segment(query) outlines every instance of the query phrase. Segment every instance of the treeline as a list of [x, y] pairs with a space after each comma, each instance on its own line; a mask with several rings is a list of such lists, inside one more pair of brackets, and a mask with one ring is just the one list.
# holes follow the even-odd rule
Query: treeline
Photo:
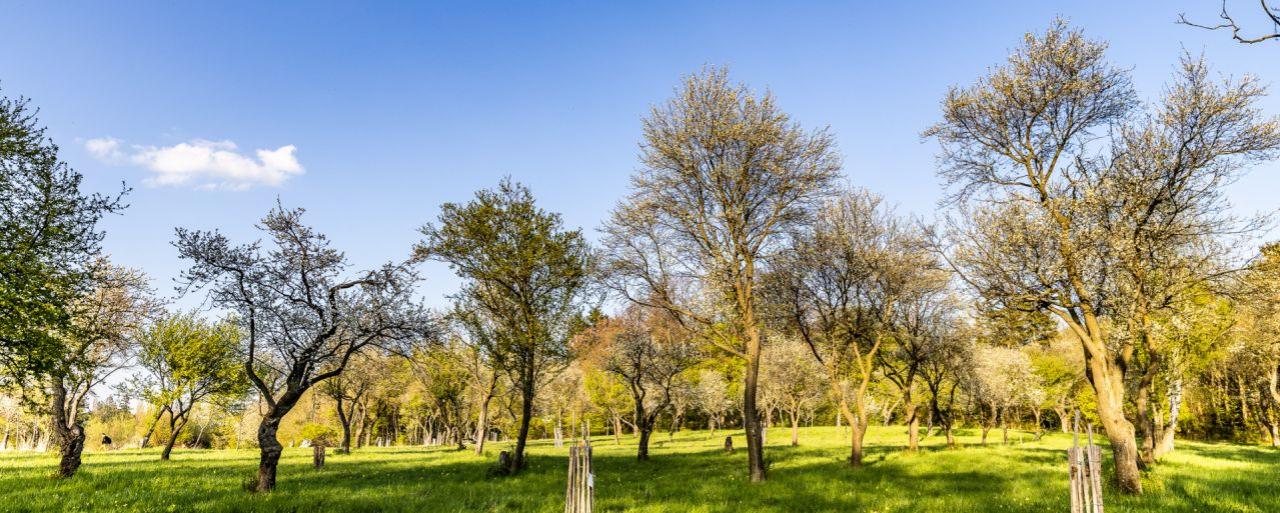
[[[903, 424], [906, 451], [935, 435], [956, 446], [955, 429], [968, 426], [1008, 441], [1008, 429], [1064, 430], [1077, 410], [1110, 440], [1119, 487], [1140, 494], [1139, 467], [1155, 465], [1184, 436], [1280, 444], [1280, 245], [1249, 252], [1271, 221], [1234, 214], [1224, 189], [1251, 166], [1277, 156], [1280, 124], [1257, 107], [1266, 90], [1252, 78], [1216, 79], [1203, 60], [1187, 56], [1157, 101], [1141, 103], [1126, 70], [1106, 61], [1105, 46], [1058, 20], [970, 85], [953, 87], [942, 101], [941, 120], [923, 133], [940, 146], [939, 169], [949, 195], [935, 221], [900, 216], [881, 196], [843, 183], [841, 159], [830, 131], [805, 129], [783, 112], [770, 94], [757, 94], [714, 67], [692, 75], [644, 118], [639, 171], [601, 228], [598, 245], [539, 206], [529, 188], [508, 179], [462, 203], [447, 203], [404, 256], [377, 267], [354, 271], [325, 236], [303, 222], [303, 210], [276, 206], [256, 225], [262, 240], [240, 244], [215, 231], [178, 228], [173, 243], [187, 267], [178, 280], [179, 292], [204, 296], [220, 315], [172, 311], [155, 299], [144, 275], [100, 258], [97, 219], [122, 209], [121, 197], [85, 195], [22, 99], [0, 101], [5, 210], [0, 361], [10, 398], [3, 403], [4, 447], [60, 447], [64, 477], [74, 474], [90, 433], [108, 435], [112, 447], [163, 445], [162, 459], [175, 447], [257, 447], [262, 455], [255, 489], [272, 490], [284, 445], [327, 444], [346, 452], [371, 444], [449, 445], [483, 454], [486, 440], [514, 441], [500, 474], [520, 472], [530, 438], [561, 440], [588, 425], [596, 435], [638, 438], [638, 460], [649, 459], [651, 437], [690, 428], [743, 430], [752, 482], [767, 478], [763, 427], [788, 424], [795, 445], [800, 425], [840, 425], [849, 430], [849, 464], [863, 465], [865, 432], [872, 422]], [[443, 261], [464, 281], [446, 309], [430, 311], [415, 297], [419, 262]], [[103, 380], [126, 368], [136, 374], [101, 398]]]

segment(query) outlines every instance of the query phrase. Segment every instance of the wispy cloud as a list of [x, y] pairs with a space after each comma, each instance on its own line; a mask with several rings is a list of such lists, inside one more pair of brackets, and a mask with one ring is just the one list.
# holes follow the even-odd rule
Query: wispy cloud
[[196, 139], [170, 146], [153, 146], [131, 145], [126, 148], [123, 141], [108, 136], [84, 141], [85, 149], [96, 158], [111, 165], [137, 165], [153, 173], [143, 182], [149, 186], [187, 186], [204, 189], [244, 190], [257, 186], [278, 186], [295, 176], [303, 174], [305, 170], [296, 157], [296, 146], [287, 144], [274, 150], [258, 149], [252, 157], [239, 152], [236, 144], [229, 140], [216, 141]]

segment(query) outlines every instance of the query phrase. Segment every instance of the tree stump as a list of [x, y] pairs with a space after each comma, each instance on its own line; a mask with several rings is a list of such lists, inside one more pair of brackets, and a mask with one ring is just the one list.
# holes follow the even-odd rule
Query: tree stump
[[313, 462], [314, 468], [318, 470], [323, 468], [325, 461], [325, 445], [315, 445], [313, 448]]
[[731, 454], [734, 450], [732, 436], [725, 437], [724, 448], [725, 452]]

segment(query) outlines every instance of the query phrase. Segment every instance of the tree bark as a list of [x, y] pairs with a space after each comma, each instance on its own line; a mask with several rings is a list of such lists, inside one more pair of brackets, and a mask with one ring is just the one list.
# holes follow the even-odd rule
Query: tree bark
[[145, 432], [139, 442], [139, 448], [141, 449], [146, 448], [157, 424], [165, 412], [170, 410], [170, 408], [167, 404], [166, 406], [158, 408], [155, 415], [149, 423]]
[[181, 431], [185, 426], [187, 422], [187, 414], [182, 414], [177, 421], [171, 421], [171, 431], [161, 454], [161, 460], [166, 461], [170, 459], [171, 452]]
[[760, 365], [761, 342], [759, 328], [755, 323], [753, 317], [748, 316], [746, 320], [748, 328], [747, 363], [744, 381], [744, 398], [743, 409], [744, 423], [748, 454], [750, 477], [751, 482], [755, 483], [762, 482], [766, 479], [766, 470], [764, 466], [763, 445], [759, 413], [757, 409], [757, 393]]
[[799, 412], [794, 411], [790, 413], [791, 421], [791, 446], [799, 446], [799, 437], [798, 433], [799, 425]]
[[493, 396], [494, 387], [497, 379], [497, 371], [493, 371], [493, 377], [487, 390], [482, 396], [477, 416], [476, 433], [475, 454], [482, 455], [488, 432], [488, 414], [489, 406]]
[[533, 402], [535, 398], [534, 381], [534, 375], [532, 362], [526, 362], [521, 385], [522, 395], [521, 415], [520, 424], [514, 455], [511, 459], [511, 465], [507, 472], [513, 474], [519, 472], [525, 465], [525, 457], [524, 453], [527, 441], [533, 409]]
[[274, 490], [276, 482], [277, 467], [283, 448], [276, 436], [283, 414], [278, 414], [273, 410], [261, 421], [258, 432], [258, 439], [260, 450], [260, 462], [258, 476], [257, 492], [268, 492]]
[[59, 376], [54, 376], [51, 380], [51, 432], [56, 436], [60, 452], [59, 477], [66, 478], [72, 477], [81, 465], [86, 436], [82, 423], [78, 415], [78, 401], [72, 399], [69, 404], [68, 392], [64, 380]]

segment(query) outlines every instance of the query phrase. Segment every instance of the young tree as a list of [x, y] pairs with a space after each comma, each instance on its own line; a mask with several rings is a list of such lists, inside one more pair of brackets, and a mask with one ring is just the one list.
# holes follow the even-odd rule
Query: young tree
[[178, 229], [175, 245], [181, 258], [191, 261], [191, 267], [181, 273], [179, 291], [184, 293], [206, 287], [213, 305], [233, 312], [247, 335], [242, 353], [244, 370], [267, 406], [256, 433], [261, 453], [256, 490], [265, 492], [275, 489], [277, 465], [283, 448], [276, 435], [282, 419], [313, 386], [341, 374], [356, 355], [372, 345], [393, 345], [429, 337], [433, 327], [425, 310], [411, 296], [416, 276], [406, 264], [389, 264], [345, 278], [346, 256], [331, 247], [328, 238], [302, 223], [303, 209], [287, 210], [280, 205], [268, 213], [257, 227], [269, 237], [273, 249], [264, 252], [259, 242], [236, 246], [221, 233]]
[[470, 325], [488, 324], [488, 333], [477, 339], [488, 358], [508, 374], [521, 396], [520, 427], [509, 472], [516, 473], [526, 465], [524, 455], [538, 384], [548, 371], [568, 361], [568, 342], [573, 333], [580, 298], [586, 286], [590, 263], [590, 250], [580, 230], [565, 230], [560, 216], [538, 208], [528, 187], [504, 179], [496, 189], [477, 191], [475, 199], [466, 204], [445, 203], [436, 223], [422, 227], [424, 239], [416, 249], [420, 257], [444, 261], [467, 282], [455, 297], [459, 310], [471, 317]]
[[663, 310], [632, 306], [620, 321], [622, 326], [609, 341], [611, 357], [605, 362], [605, 369], [619, 376], [627, 385], [631, 393], [639, 436], [637, 460], [645, 461], [649, 459], [649, 441], [659, 418], [672, 405], [674, 392], [681, 384], [685, 372], [697, 362], [700, 353], [692, 336]]
[[92, 290], [71, 304], [72, 320], [70, 327], [60, 334], [65, 352], [46, 376], [45, 393], [49, 404], [48, 414], [61, 456], [59, 471], [61, 477], [72, 477], [79, 467], [86, 438], [83, 415], [86, 397], [112, 374], [128, 365], [136, 347], [136, 336], [148, 316], [154, 313], [158, 305], [152, 298], [145, 275], [135, 270], [114, 266], [103, 260], [97, 260], [90, 271], [95, 280]]
[[[1170, 256], [1189, 249], [1188, 239], [1203, 243], [1226, 226], [1220, 187], [1247, 162], [1269, 156], [1280, 142], [1280, 124], [1262, 118], [1254, 104], [1264, 91], [1251, 79], [1220, 85], [1208, 80], [1202, 64], [1185, 59], [1180, 80], [1170, 88], [1160, 109], [1132, 124], [1137, 103], [1126, 71], [1110, 66], [1104, 59], [1105, 44], [1091, 41], [1059, 20], [1043, 36], [1027, 35], [1024, 45], [1009, 57], [1009, 62], [968, 88], [953, 88], [945, 99], [943, 121], [924, 132], [942, 143], [942, 176], [957, 189], [952, 199], [979, 206], [956, 235], [960, 247], [951, 259], [985, 299], [1035, 305], [1059, 318], [1084, 347], [1087, 375], [1097, 397], [1099, 417], [1115, 454], [1117, 479], [1124, 492], [1141, 493], [1135, 425], [1125, 415], [1126, 376], [1142, 338], [1117, 336], [1110, 329], [1117, 315], [1142, 315], [1142, 303], [1133, 303], [1135, 283], [1158, 283]], [[1098, 157], [1099, 131], [1115, 134], [1105, 153]], [[1197, 254], [1186, 261], [1174, 261], [1173, 269], [1207, 260]], [[1157, 251], [1150, 259], [1130, 254], [1143, 251]], [[1163, 296], [1157, 289], [1141, 301]]]
[[244, 335], [232, 321], [210, 324], [193, 315], [180, 313], [161, 317], [145, 329], [138, 338], [139, 351], [137, 363], [149, 376], [149, 386], [145, 388], [144, 395], [157, 411], [169, 413], [169, 436], [161, 455], [161, 460], [168, 460], [181, 431], [188, 424], [191, 411], [202, 401], [222, 401], [239, 398], [248, 390], [240, 360], [239, 349]]
[[72, 304], [94, 288], [93, 263], [100, 251], [100, 243], [104, 236], [97, 223], [106, 214], [118, 212], [125, 207], [121, 202], [124, 191], [114, 197], [81, 192], [82, 175], [59, 160], [58, 147], [48, 139], [27, 99], [0, 96], [0, 306], [0, 385], [20, 389], [31, 386], [33, 379], [46, 375], [66, 354], [58, 333], [70, 331], [72, 323]]
[[642, 169], [632, 177], [632, 192], [614, 211], [605, 228], [605, 245], [610, 258], [608, 284], [634, 302], [668, 310], [720, 348], [744, 361], [743, 405], [751, 481], [766, 479], [757, 397], [764, 318], [758, 310], [759, 282], [767, 267], [767, 260], [783, 247], [788, 232], [809, 218], [815, 204], [830, 191], [841, 169], [833, 139], [825, 130], [806, 132], [776, 107], [772, 95], [755, 96], [743, 86], [731, 84], [725, 70], [711, 69], [687, 78], [674, 99], [655, 109], [643, 123]]

